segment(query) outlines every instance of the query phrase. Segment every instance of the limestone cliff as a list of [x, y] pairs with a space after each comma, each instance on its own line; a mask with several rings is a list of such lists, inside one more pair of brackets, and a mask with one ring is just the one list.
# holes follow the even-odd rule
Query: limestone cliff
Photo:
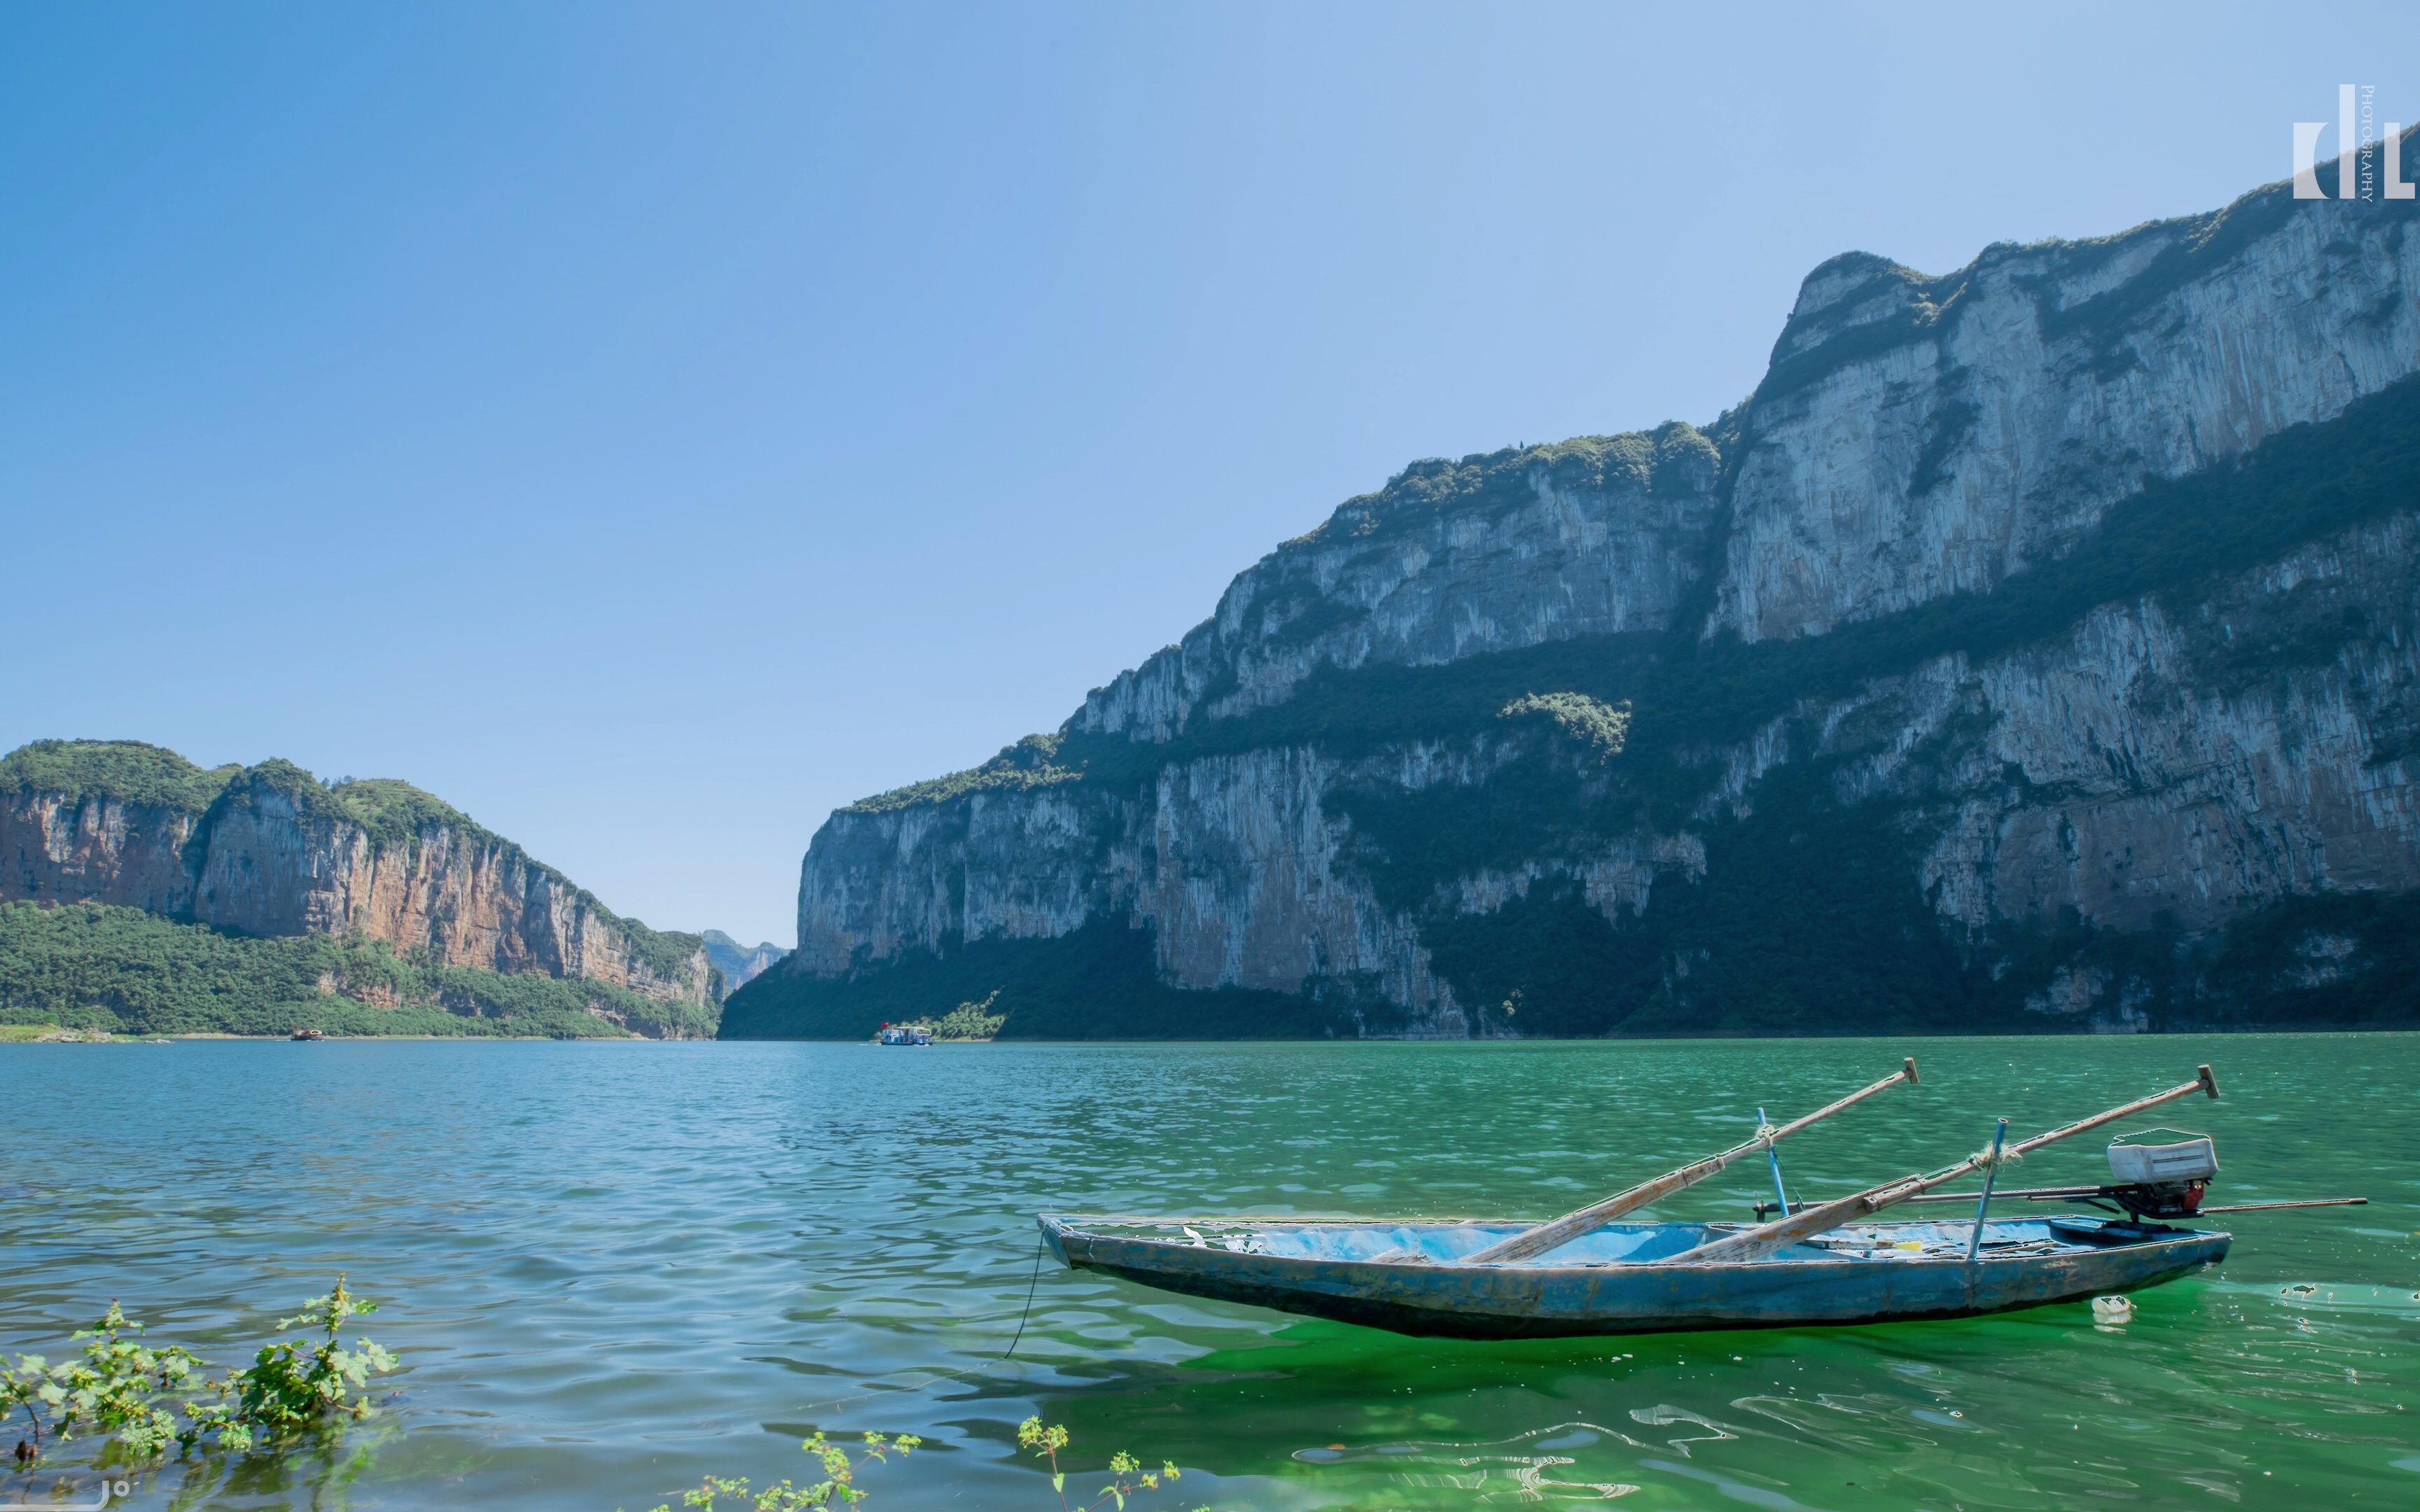
[[[2411, 202], [2296, 201], [2278, 185], [2215, 212], [2091, 241], [1997, 247], [1945, 277], [1852, 254], [1809, 274], [1756, 393], [1715, 423], [1418, 464], [1236, 578], [1210, 621], [984, 767], [853, 804], [817, 832], [801, 869], [799, 952], [731, 1002], [725, 1033], [841, 1033], [1002, 987], [1009, 1033], [1576, 1033], [2405, 1021], [2420, 1015], [2405, 944], [2420, 922], [2420, 248]], [[1533, 712], [1554, 692], [1619, 735], [1592, 741]]]
[[561, 874], [415, 787], [383, 779], [323, 784], [287, 762], [206, 771], [163, 749], [135, 742], [38, 741], [0, 760], [0, 901], [113, 903], [250, 936], [323, 935], [377, 942], [434, 965], [601, 982], [660, 1001], [709, 1007], [713, 974], [698, 936], [657, 932], [616, 915]]

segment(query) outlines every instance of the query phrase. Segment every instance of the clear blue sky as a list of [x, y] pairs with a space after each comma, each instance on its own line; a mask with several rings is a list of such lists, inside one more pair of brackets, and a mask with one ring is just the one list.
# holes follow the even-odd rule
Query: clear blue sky
[[2377, 83], [2381, 116], [2418, 117], [2419, 11], [2340, 3], [2311, 10], [1754, 7], [415, 5], [16, 5], [0, 11], [0, 531], [10, 626], [0, 748], [45, 734], [148, 738], [211, 764], [284, 755], [325, 775], [401, 776], [434, 791], [650, 923], [789, 941], [799, 856], [826, 811], [861, 795], [978, 762], [1205, 616], [1229, 576], [1412, 458], [1713, 416], [1751, 389], [1805, 271], [1852, 247], [1944, 271], [1994, 240], [2093, 235], [2216, 205], [2288, 172], [2292, 119], [2332, 119], [2338, 82]]

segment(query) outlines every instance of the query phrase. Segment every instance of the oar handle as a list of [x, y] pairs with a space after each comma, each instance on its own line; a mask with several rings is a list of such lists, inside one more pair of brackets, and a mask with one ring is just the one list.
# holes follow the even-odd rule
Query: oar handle
[[1819, 1110], [1774, 1129], [1764, 1142], [1776, 1141], [1828, 1118], [1902, 1082], [1915, 1086], [1919, 1080], [1916, 1059], [1912, 1057], [1904, 1057], [1902, 1069]]
[[[1967, 1175], [1993, 1157], [1978, 1155], [1934, 1172], [1900, 1179], [1751, 1229], [1724, 1237], [1654, 1263], [1672, 1264], [1752, 1260], [1792, 1243], [1916, 1197]], [[2215, 1099], [2219, 1093], [2210, 1066], [2202, 1065], [2195, 1080], [2049, 1132], [2008, 1149], [2005, 1154], [2022, 1154], [2201, 1090]]]
[[2012, 1153], [2021, 1156], [2032, 1150], [2196, 1092], [2204, 1091], [2214, 1100], [2220, 1095], [2211, 1067], [2206, 1064], [2199, 1067], [2195, 1080], [2021, 1142], [2012, 1149]]
[[[2220, 1095], [2210, 1065], [2199, 1066], [2196, 1079], [2032, 1137], [2008, 1149], [2005, 1155], [2022, 1158], [2030, 1151], [2111, 1123], [2199, 1091], [2214, 1099]], [[1964, 1176], [1986, 1163], [1979, 1154], [1909, 1183], [1893, 1183], [1877, 1206], [1887, 1206], [1934, 1189]], [[2005, 1157], [1995, 1149], [1992, 1158], [1993, 1162]]]

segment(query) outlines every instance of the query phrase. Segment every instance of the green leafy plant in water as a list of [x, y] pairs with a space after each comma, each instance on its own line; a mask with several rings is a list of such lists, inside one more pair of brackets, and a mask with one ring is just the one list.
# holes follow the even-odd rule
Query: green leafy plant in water
[[[1088, 1511], [1111, 1503], [1122, 1510], [1129, 1497], [1144, 1490], [1156, 1490], [1181, 1477], [1181, 1470], [1172, 1462], [1165, 1462], [1158, 1472], [1146, 1472], [1138, 1458], [1123, 1451], [1111, 1455], [1109, 1468], [1112, 1479], [1090, 1501], [1078, 1504]], [[1063, 1512], [1074, 1512], [1065, 1496], [1066, 1474], [1058, 1462], [1058, 1452], [1067, 1446], [1071, 1436], [1063, 1425], [1046, 1425], [1037, 1414], [1018, 1425], [1018, 1443], [1049, 1463], [1053, 1489], [1059, 1494]]]
[[[923, 1442], [913, 1435], [865, 1434], [856, 1454], [819, 1432], [802, 1443], [801, 1449], [817, 1459], [824, 1478], [804, 1488], [786, 1479], [759, 1490], [745, 1477], [706, 1476], [697, 1488], [681, 1493], [681, 1505], [702, 1512], [713, 1512], [728, 1497], [735, 1512], [802, 1512], [857, 1504], [869, 1494], [855, 1484], [856, 1474], [870, 1463], [910, 1453]], [[1148, 1473], [1135, 1457], [1122, 1452], [1111, 1457], [1109, 1467], [1110, 1480], [1090, 1501], [1079, 1504], [1084, 1512], [1110, 1505], [1123, 1510], [1128, 1497], [1174, 1482], [1182, 1473], [1172, 1461]], [[1045, 1424], [1035, 1415], [1018, 1426], [1018, 1443], [1047, 1461], [1063, 1512], [1078, 1512], [1065, 1494], [1066, 1474], [1057, 1458], [1070, 1441], [1065, 1427]], [[652, 1507], [651, 1512], [673, 1512], [672, 1503]]]
[[256, 1438], [274, 1443], [342, 1421], [365, 1417], [374, 1410], [367, 1395], [360, 1392], [370, 1376], [396, 1368], [396, 1356], [365, 1336], [357, 1336], [350, 1350], [343, 1346], [338, 1335], [349, 1319], [378, 1311], [377, 1304], [362, 1301], [348, 1290], [342, 1275], [333, 1292], [305, 1303], [302, 1313], [276, 1324], [281, 1334], [304, 1324], [319, 1337], [275, 1342], [262, 1347], [251, 1366], [232, 1372], [215, 1386], [219, 1400], [189, 1406], [187, 1427], [176, 1435], [180, 1448], [188, 1449], [209, 1438], [217, 1447], [240, 1452], [252, 1448]]
[[127, 1318], [115, 1301], [95, 1326], [73, 1336], [85, 1342], [80, 1358], [54, 1366], [39, 1356], [21, 1356], [13, 1369], [0, 1369], [0, 1411], [11, 1419], [23, 1409], [33, 1431], [13, 1452], [20, 1467], [34, 1465], [46, 1450], [45, 1439], [115, 1435], [105, 1456], [152, 1459], [173, 1443], [183, 1453], [202, 1448], [241, 1452], [282, 1445], [303, 1433], [365, 1417], [374, 1409], [360, 1389], [371, 1376], [396, 1368], [396, 1356], [364, 1337], [346, 1348], [337, 1335], [348, 1320], [377, 1309], [348, 1291], [341, 1275], [334, 1292], [305, 1304], [303, 1313], [277, 1324], [281, 1333], [307, 1323], [319, 1337], [275, 1342], [261, 1349], [253, 1365], [212, 1382], [203, 1361], [180, 1347], [153, 1348], [141, 1342], [142, 1325]]
[[[892, 1453], [906, 1457], [923, 1442], [917, 1436], [867, 1433], [862, 1440], [863, 1453], [852, 1459], [850, 1452], [817, 1432], [800, 1444], [803, 1451], [818, 1459], [824, 1479], [803, 1489], [785, 1479], [758, 1492], [748, 1479], [708, 1475], [698, 1488], [682, 1493], [682, 1504], [706, 1512], [713, 1512], [718, 1501], [726, 1496], [755, 1512], [799, 1512], [861, 1502], [867, 1493], [854, 1486], [855, 1473], [870, 1462], [885, 1460]], [[671, 1512], [670, 1504], [660, 1504], [651, 1512]]]
[[201, 1387], [205, 1367], [199, 1359], [178, 1347], [153, 1349], [140, 1342], [143, 1326], [126, 1318], [114, 1299], [103, 1318], [73, 1337], [85, 1342], [80, 1358], [51, 1366], [41, 1356], [20, 1356], [15, 1369], [0, 1369], [0, 1398], [9, 1418], [23, 1408], [30, 1422], [32, 1437], [16, 1444], [17, 1463], [29, 1466], [42, 1455], [46, 1434], [64, 1441], [85, 1434], [115, 1434], [123, 1449], [137, 1458], [158, 1454], [178, 1432], [174, 1408], [180, 1395]]

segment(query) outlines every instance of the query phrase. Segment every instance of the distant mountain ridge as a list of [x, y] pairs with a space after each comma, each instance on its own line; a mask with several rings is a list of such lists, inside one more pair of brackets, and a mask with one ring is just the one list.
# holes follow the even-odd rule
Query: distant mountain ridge
[[708, 959], [721, 976], [725, 994], [737, 990], [787, 956], [789, 951], [768, 941], [750, 948], [721, 930], [707, 929], [701, 933]]
[[[174, 923], [256, 940], [317, 937], [380, 950], [413, 970], [546, 978], [602, 993], [587, 1009], [599, 1021], [660, 1034], [711, 1032], [718, 1000], [705, 942], [696, 934], [657, 931], [615, 913], [566, 877], [429, 794], [398, 779], [322, 781], [284, 760], [205, 769], [166, 748], [133, 741], [41, 740], [0, 757], [0, 903], [133, 909]], [[319, 991], [390, 1007], [407, 991], [442, 995], [431, 979], [408, 988], [383, 969], [329, 967]], [[461, 1011], [485, 1016], [467, 978], [453, 980]]]
[[1714, 422], [1418, 462], [1236, 576], [1206, 621], [978, 769], [896, 788], [831, 814], [801, 861], [797, 952], [730, 999], [725, 1035], [841, 1037], [998, 991], [1007, 1036], [1538, 1035], [2100, 1029], [2420, 1023], [2420, 239], [2414, 201], [2297, 199], [2281, 183], [2219, 209], [2089, 240], [1997, 246], [1937, 277], [1856, 252], [1809, 272], [1754, 393]]

